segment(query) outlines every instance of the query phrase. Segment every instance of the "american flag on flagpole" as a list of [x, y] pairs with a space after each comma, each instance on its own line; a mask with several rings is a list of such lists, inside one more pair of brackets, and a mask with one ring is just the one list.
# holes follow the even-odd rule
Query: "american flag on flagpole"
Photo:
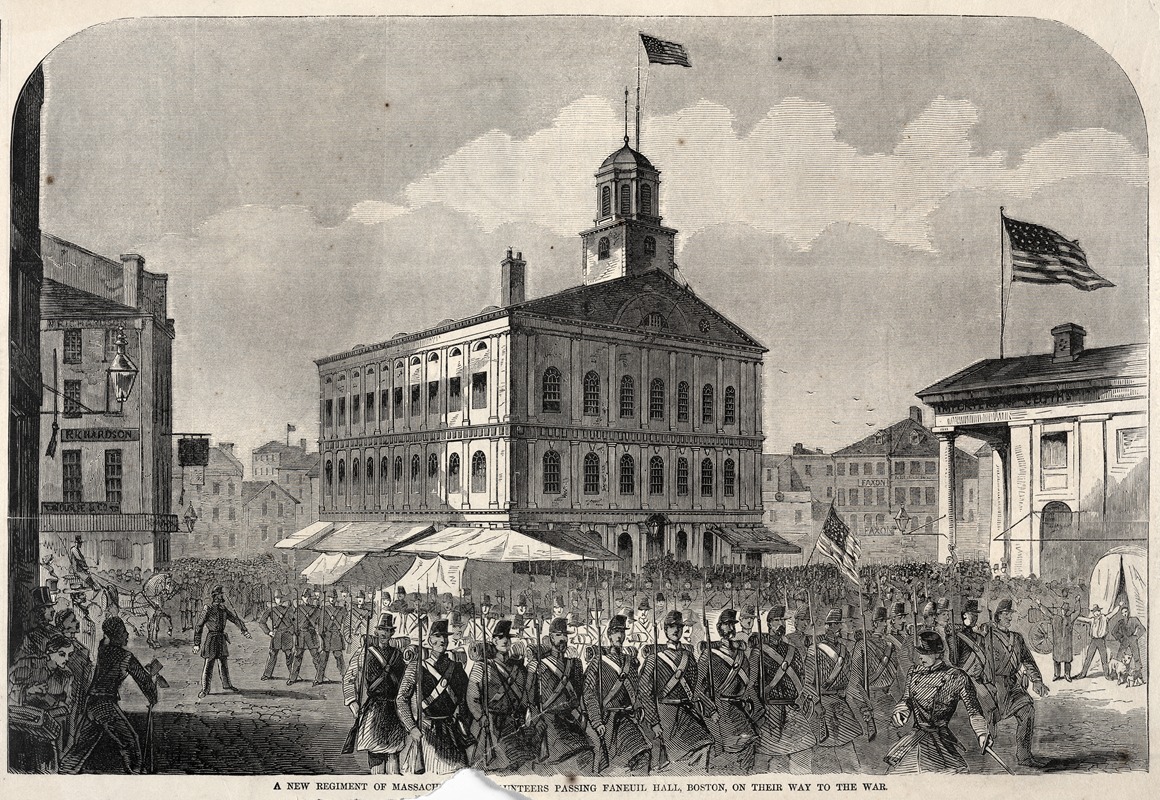
[[678, 65], [691, 68], [687, 52], [681, 44], [660, 39], [641, 32], [640, 37], [648, 59], [649, 63]]
[[858, 574], [858, 564], [861, 553], [856, 535], [850, 530], [837, 513], [832, 504], [823, 523], [822, 531], [814, 548], [833, 561], [841, 572], [856, 585], [860, 585]]
[[1058, 232], [1046, 227], [1009, 218], [1004, 215], [1003, 222], [1010, 241], [1012, 272], [1012, 281], [1046, 284], [1064, 283], [1086, 292], [1115, 285], [1096, 273], [1088, 264], [1086, 254], [1077, 241], [1071, 241]]

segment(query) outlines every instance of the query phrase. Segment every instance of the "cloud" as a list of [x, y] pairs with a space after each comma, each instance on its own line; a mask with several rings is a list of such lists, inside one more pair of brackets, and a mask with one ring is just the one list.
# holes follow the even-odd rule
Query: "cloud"
[[364, 200], [355, 205], [350, 211], [349, 220], [369, 225], [380, 223], [411, 212], [413, 210], [405, 206], [374, 200]]
[[[1026, 199], [1051, 184], [1077, 177], [1107, 175], [1135, 186], [1146, 185], [1146, 159], [1122, 135], [1098, 128], [1061, 133], [1028, 149], [1012, 167], [1007, 152], [976, 153], [970, 137], [980, 112], [967, 100], [938, 97], [902, 130], [891, 153], [864, 154], [842, 141], [836, 115], [827, 104], [793, 97], [779, 103], [745, 135], [737, 134], [731, 110], [706, 100], [676, 113], [645, 120], [643, 150], [662, 171], [661, 209], [667, 222], [688, 235], [717, 224], [743, 224], [784, 237], [797, 249], [807, 250], [830, 225], [841, 223], [869, 226], [888, 241], [921, 251], [934, 252], [929, 217], [950, 194], [966, 190], [990, 191]], [[564, 108], [550, 126], [520, 140], [495, 130], [468, 143], [404, 190], [410, 208], [439, 203], [472, 216], [483, 229], [492, 230], [505, 223], [536, 223], [564, 235], [575, 231], [592, 210], [592, 172], [617, 143], [609, 134], [619, 126], [618, 111], [602, 98], [585, 97]]]

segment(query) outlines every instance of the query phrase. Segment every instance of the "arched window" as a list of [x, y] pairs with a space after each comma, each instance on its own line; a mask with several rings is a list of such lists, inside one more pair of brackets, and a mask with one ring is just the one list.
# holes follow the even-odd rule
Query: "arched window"
[[324, 469], [325, 475], [325, 479], [328, 491], [332, 489], [334, 481], [334, 468], [332, 460], [327, 460]]
[[460, 476], [460, 457], [458, 453], [453, 453], [449, 456], [448, 465], [448, 473], [447, 477], [448, 491], [454, 493], [461, 491]]
[[554, 367], [550, 367], [543, 373], [542, 386], [542, 413], [559, 413], [561, 409], [561, 372]]
[[344, 459], [338, 459], [338, 466], [337, 474], [338, 480], [338, 490], [340, 495], [345, 495], [346, 490], [345, 488], [346, 472]]
[[650, 458], [649, 467], [649, 491], [650, 495], [662, 495], [664, 492], [665, 472], [663, 459], [659, 456], [654, 456]]
[[621, 184], [620, 189], [620, 215], [631, 215], [631, 202], [632, 188], [630, 184], [626, 182]]
[[864, 530], [868, 532], [872, 529], [872, 514], [865, 514], [863, 518], [864, 526]]
[[368, 494], [374, 494], [374, 460], [371, 456], [366, 459], [366, 475], [365, 492]]
[[682, 457], [678, 459], [677, 466], [677, 495], [686, 497], [689, 493], [689, 468], [688, 459]]
[[652, 257], [656, 255], [656, 241], [654, 237], [650, 236], [645, 236], [643, 243], [643, 247], [644, 255], [648, 257]]
[[600, 461], [599, 457], [596, 453], [590, 452], [585, 456], [583, 468], [584, 482], [584, 493], [587, 495], [594, 495], [599, 494], [600, 488]]
[[676, 535], [676, 559], [679, 561], [688, 561], [688, 535], [683, 529], [679, 529]]
[[702, 563], [703, 567], [711, 565], [713, 561], [714, 543], [714, 535], [708, 531], [703, 532]]
[[449, 358], [460, 357], [462, 354], [460, 348], [456, 347], [451, 349], [449, 353]]
[[607, 185], [601, 188], [601, 217], [605, 217], [610, 216], [612, 212], [611, 203], [611, 188]]
[[630, 454], [623, 454], [619, 463], [619, 484], [620, 494], [625, 495], [631, 495], [635, 493], [635, 486], [636, 482], [635, 473], [635, 462], [633, 458]]
[[725, 391], [724, 400], [724, 425], [730, 425], [736, 424], [736, 389], [732, 386], [728, 386]]
[[380, 462], [380, 493], [386, 493], [387, 489], [387, 481], [389, 474], [389, 460], [385, 455]]
[[543, 468], [542, 472], [543, 482], [543, 492], [546, 494], [559, 494], [561, 491], [561, 463], [560, 454], [553, 450], [548, 450], [543, 457]]
[[705, 384], [702, 393], [702, 422], [706, 424], [710, 424], [714, 422], [714, 391], [711, 384]]
[[606, 259], [610, 257], [610, 242], [608, 237], [601, 237], [598, 242], [598, 259]]
[[481, 493], [487, 490], [486, 480], [487, 476], [486, 457], [482, 451], [477, 451], [472, 455], [471, 474], [471, 492]]
[[631, 418], [635, 416], [635, 387], [633, 377], [627, 375], [622, 377], [620, 385], [620, 417], [625, 418]]
[[589, 371], [584, 377], [583, 390], [584, 416], [598, 416], [600, 412], [600, 377], [598, 373], [594, 371]]
[[413, 356], [410, 361], [410, 366], [418, 366], [421, 364], [421, 360], [419, 356]]
[[650, 396], [649, 415], [650, 419], [660, 420], [664, 420], [665, 392], [664, 380], [657, 378], [651, 381], [650, 388]]
[[688, 422], [690, 413], [690, 388], [687, 382], [682, 381], [678, 384], [677, 395], [677, 418], [678, 422]]
[[705, 497], [709, 497], [713, 496], [714, 490], [714, 466], [711, 459], [706, 458], [701, 461], [701, 496]]
[[438, 456], [433, 453], [429, 455], [428, 462], [428, 476], [433, 478], [437, 476], [439, 469], [439, 463]]
[[396, 456], [394, 463], [393, 478], [396, 484], [396, 491], [401, 490], [401, 483], [403, 479], [403, 460], [401, 456]]
[[[652, 215], [652, 188], [650, 184], [642, 183], [640, 187], [640, 213], [646, 215]], [[647, 244], [646, 249], [647, 252]]]
[[723, 466], [723, 492], [726, 497], [731, 497], [735, 495], [736, 473], [735, 462], [731, 459], [726, 459]]
[[361, 462], [359, 458], [352, 458], [351, 467], [351, 475], [352, 493], [357, 493], [359, 489], [360, 479], [360, 466]]
[[419, 492], [419, 481], [421, 474], [421, 460], [418, 454], [413, 454], [411, 461], [410, 473], [411, 485], [411, 492]]

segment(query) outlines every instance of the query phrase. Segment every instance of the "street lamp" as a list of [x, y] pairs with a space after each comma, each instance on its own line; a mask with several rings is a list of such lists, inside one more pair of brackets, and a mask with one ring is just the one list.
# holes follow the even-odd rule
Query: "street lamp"
[[112, 384], [115, 398], [118, 402], [120, 411], [130, 395], [139, 371], [136, 365], [126, 353], [127, 340], [123, 328], [118, 330], [115, 342], [116, 352], [108, 370], [109, 382]]
[[904, 534], [908, 532], [912, 518], [907, 514], [904, 506], [900, 506], [898, 513], [894, 517], [897, 528], [899, 532]]

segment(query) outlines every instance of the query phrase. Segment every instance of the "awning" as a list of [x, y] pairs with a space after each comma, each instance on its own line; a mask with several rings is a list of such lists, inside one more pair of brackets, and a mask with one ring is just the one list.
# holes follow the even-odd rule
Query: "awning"
[[354, 554], [359, 553], [383, 553], [391, 550], [400, 544], [435, 530], [430, 524], [410, 521], [400, 522], [376, 521], [360, 521], [354, 522], [336, 523], [333, 532], [311, 543], [308, 548], [317, 552]]
[[318, 521], [277, 542], [274, 547], [284, 549], [304, 549], [330, 531], [335, 524], [328, 521]]
[[401, 552], [494, 562], [521, 562], [543, 560], [601, 560], [609, 556], [615, 561], [615, 556], [599, 547], [572, 541], [570, 536], [555, 531], [537, 530], [534, 537], [516, 530], [473, 527], [448, 527], [396, 548], [396, 552]]
[[320, 555], [308, 566], [300, 572], [309, 584], [327, 586], [341, 582], [348, 585], [373, 587], [394, 585], [412, 566], [415, 559], [409, 555], [396, 557], [371, 554], [324, 553]]
[[318, 556], [312, 563], [302, 570], [301, 574], [311, 585], [331, 585], [340, 579], [364, 558], [366, 554], [350, 555], [343, 553], [325, 553]]
[[801, 554], [801, 548], [763, 526], [748, 527], [726, 526], [711, 529], [712, 533], [718, 536], [730, 545], [734, 552], [743, 553], [782, 554]]

